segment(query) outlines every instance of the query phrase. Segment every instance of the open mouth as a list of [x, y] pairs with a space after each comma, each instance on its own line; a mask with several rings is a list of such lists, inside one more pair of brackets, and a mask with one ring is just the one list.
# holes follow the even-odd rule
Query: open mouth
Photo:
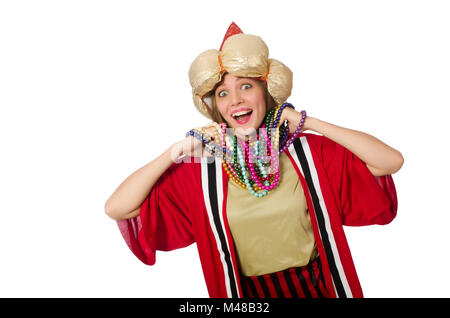
[[250, 119], [252, 115], [253, 110], [245, 110], [247, 111], [243, 111], [233, 114], [232, 116], [233, 118], [237, 123], [242, 125], [243, 124], [247, 123]]

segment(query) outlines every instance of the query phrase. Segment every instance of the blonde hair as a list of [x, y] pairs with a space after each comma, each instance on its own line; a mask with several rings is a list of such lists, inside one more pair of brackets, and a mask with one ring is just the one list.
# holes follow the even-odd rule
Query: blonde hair
[[[210, 110], [211, 116], [213, 121], [217, 123], [223, 123], [227, 122], [225, 120], [220, 113], [217, 106], [214, 92], [217, 87], [220, 86], [223, 80], [222, 76], [222, 81], [217, 84], [210, 94], [211, 100], [211, 112]], [[277, 107], [277, 105], [274, 99], [269, 93], [268, 91], [266, 82], [265, 82], [261, 80], [256, 80], [262, 85], [265, 96], [266, 108], [266, 114], [271, 110], [276, 107]]]

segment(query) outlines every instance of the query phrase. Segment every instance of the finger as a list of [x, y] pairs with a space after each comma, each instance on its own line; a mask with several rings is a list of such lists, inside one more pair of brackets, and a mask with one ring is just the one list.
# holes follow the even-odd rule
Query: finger
[[202, 130], [206, 136], [210, 138], [210, 141], [214, 140], [214, 134], [211, 128], [209, 127], [207, 128], [203, 128]]
[[183, 154], [188, 155], [190, 152], [191, 147], [190, 146], [191, 141], [190, 141], [192, 138], [192, 136], [188, 136], [184, 141], [182, 144], [182, 148]]

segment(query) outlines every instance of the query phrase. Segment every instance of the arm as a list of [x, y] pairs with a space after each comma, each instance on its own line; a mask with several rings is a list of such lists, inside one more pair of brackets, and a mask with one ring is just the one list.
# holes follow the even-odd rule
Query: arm
[[114, 220], [128, 219], [139, 215], [140, 207], [155, 183], [160, 177], [182, 153], [180, 142], [177, 142], [169, 147], [167, 150], [154, 160], [137, 170], [125, 179], [113, 193], [105, 203], [105, 213]]
[[[185, 181], [193, 179], [197, 172], [184, 160], [178, 160], [181, 153], [187, 153], [188, 149], [184, 149], [183, 145], [189, 145], [192, 140], [187, 138], [173, 145], [157, 158], [132, 174], [119, 186], [105, 205], [106, 212], [115, 220], [126, 243], [132, 252], [143, 262], [148, 265], [154, 265], [156, 250], [167, 251], [187, 246], [195, 241], [192, 225], [191, 204], [190, 200], [197, 191], [193, 191], [192, 187], [187, 190]], [[186, 158], [189, 163], [192, 158]], [[200, 186], [198, 179], [196, 186]]]
[[[404, 160], [402, 154], [397, 150], [387, 145], [371, 135], [358, 131], [337, 126], [312, 117], [306, 117], [302, 131], [307, 130], [311, 130], [317, 132], [343, 146], [353, 153], [364, 162], [371, 173], [375, 176], [382, 176], [396, 173], [402, 167]], [[291, 132], [295, 131], [301, 119], [301, 113], [290, 108], [286, 108], [283, 113], [280, 119], [280, 124], [283, 118], [292, 124], [288, 125]]]
[[114, 220], [128, 219], [139, 215], [141, 206], [144, 201], [152, 189], [154, 185], [161, 176], [180, 156], [197, 154], [203, 146], [201, 142], [190, 136], [181, 141], [177, 142], [169, 147], [164, 153], [149, 163], [139, 169], [125, 179], [108, 199], [105, 204], [105, 213]]

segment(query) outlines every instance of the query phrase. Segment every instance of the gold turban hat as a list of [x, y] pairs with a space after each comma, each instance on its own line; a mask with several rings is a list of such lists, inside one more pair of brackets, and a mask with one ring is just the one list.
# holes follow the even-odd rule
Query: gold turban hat
[[291, 94], [293, 74], [289, 68], [279, 61], [268, 57], [269, 53], [268, 49], [264, 41], [258, 36], [243, 33], [237, 25], [233, 22], [228, 29], [219, 50], [212, 49], [202, 52], [193, 62], [189, 70], [189, 78], [192, 88], [193, 100], [195, 105], [199, 112], [209, 119], [212, 119], [211, 112], [211, 104], [208, 100], [208, 97], [214, 88], [222, 79], [223, 73], [229, 73], [238, 77], [249, 77], [264, 80], [267, 84], [267, 89], [269, 93], [273, 98], [277, 105], [283, 104]]

